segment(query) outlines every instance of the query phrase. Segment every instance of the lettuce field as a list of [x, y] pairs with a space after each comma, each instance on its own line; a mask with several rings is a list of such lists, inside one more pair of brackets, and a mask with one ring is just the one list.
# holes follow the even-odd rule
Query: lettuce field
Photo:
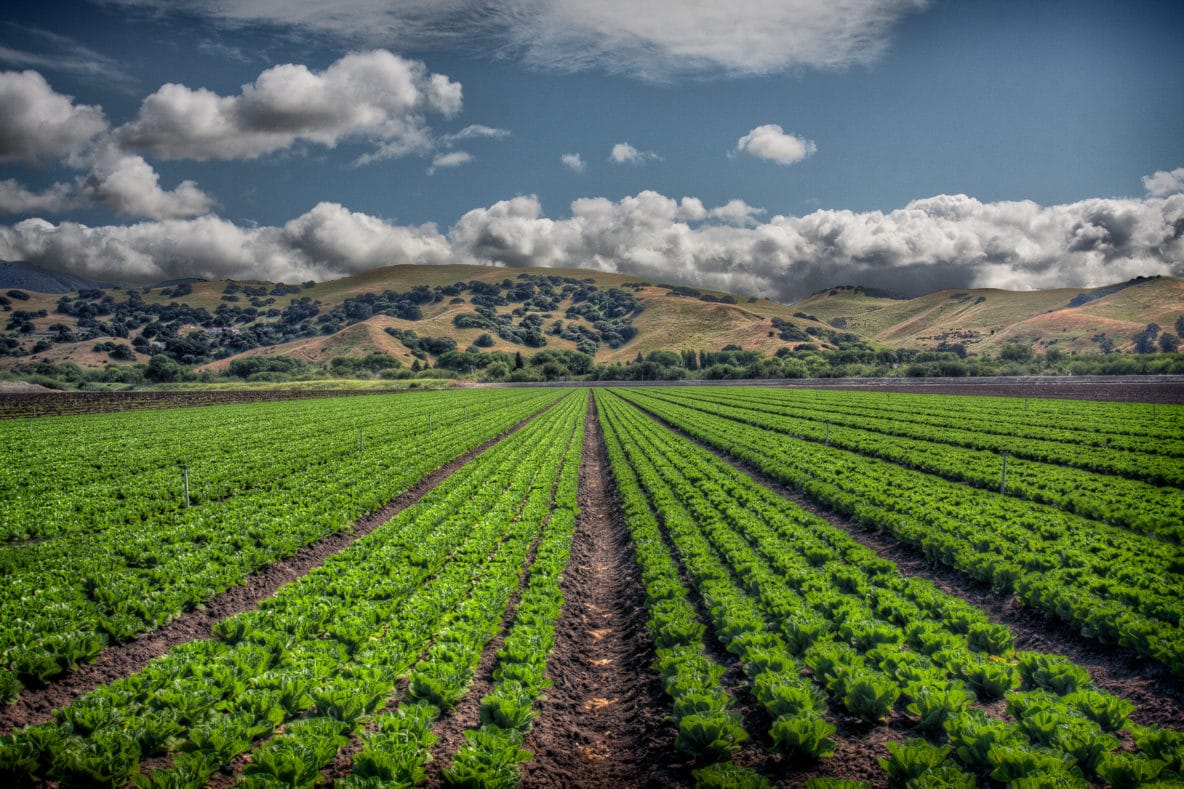
[[1128, 403], [740, 387], [643, 387], [620, 389], [479, 389], [228, 404], [0, 420], [0, 781], [4, 786], [123, 787], [696, 786], [719, 787], [1164, 787], [1184, 784], [1184, 406]]

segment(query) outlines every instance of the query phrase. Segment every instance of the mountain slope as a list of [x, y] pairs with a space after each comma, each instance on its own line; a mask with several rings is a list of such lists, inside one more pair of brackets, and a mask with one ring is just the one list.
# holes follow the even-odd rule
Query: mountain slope
[[41, 359], [98, 368], [112, 362], [142, 362], [157, 352], [212, 370], [224, 370], [234, 358], [283, 354], [319, 364], [335, 358], [387, 354], [407, 365], [448, 348], [533, 354], [541, 350], [584, 350], [601, 363], [626, 362], [654, 351], [717, 350], [732, 346], [768, 354], [801, 346], [936, 349], [960, 345], [971, 353], [997, 353], [1008, 342], [1023, 342], [1038, 350], [1098, 352], [1105, 347], [1131, 350], [1134, 336], [1152, 322], [1171, 332], [1184, 311], [1184, 282], [1168, 278], [1138, 279], [1101, 288], [1018, 292], [987, 289], [940, 291], [908, 300], [856, 287], [834, 287], [791, 305], [641, 281], [631, 276], [580, 269], [511, 269], [471, 266], [392, 266], [329, 282], [294, 285], [260, 282], [194, 281], [137, 289], [111, 289], [83, 296], [30, 292], [29, 299], [0, 301], [6, 326], [0, 338], [0, 367]]

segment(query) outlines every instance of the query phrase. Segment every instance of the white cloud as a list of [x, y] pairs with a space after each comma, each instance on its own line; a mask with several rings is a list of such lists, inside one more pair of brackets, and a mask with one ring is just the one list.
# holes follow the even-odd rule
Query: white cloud
[[481, 138], [500, 140], [504, 139], [510, 136], [510, 131], [503, 129], [495, 128], [480, 124], [475, 124], [467, 126], [458, 132], [452, 134], [446, 135], [441, 139], [447, 144], [451, 144], [461, 140]]
[[280, 253], [330, 272], [335, 276], [355, 273], [386, 265], [409, 264], [441, 264], [451, 262], [451, 252], [446, 239], [430, 224], [413, 227], [392, 225], [371, 215], [350, 211], [339, 204], [322, 202], [307, 213], [287, 223], [282, 229]]
[[13, 179], [0, 180], [0, 214], [57, 213], [76, 207], [73, 185], [67, 183], [55, 183], [44, 191], [36, 192], [29, 190]]
[[462, 86], [443, 75], [429, 73], [422, 63], [398, 57], [384, 50], [348, 54], [318, 73], [298, 64], [279, 65], [263, 72], [237, 96], [220, 96], [204, 88], [195, 89], [174, 83], [165, 84], [144, 100], [135, 119], [114, 132], [123, 146], [166, 159], [228, 160], [257, 158], [305, 142], [332, 147], [345, 140], [365, 140], [376, 144], [376, 150], [362, 159], [369, 161], [431, 150], [432, 143], [426, 117], [429, 112], [450, 117], [461, 110]]
[[18, 72], [0, 72], [0, 162], [24, 161], [32, 163], [39, 159], [65, 157], [82, 149], [108, 126], [101, 107], [75, 104], [72, 98], [55, 92], [40, 73], [33, 71]]
[[781, 165], [789, 165], [800, 161], [816, 152], [817, 148], [813, 141], [785, 133], [781, 126], [774, 124], [766, 124], [753, 129], [737, 141], [735, 151], [776, 162]]
[[14, 67], [73, 73], [91, 82], [101, 81], [106, 87], [130, 88], [134, 80], [117, 60], [101, 54], [71, 38], [45, 29], [5, 21], [0, 31], [12, 31], [22, 47], [34, 46], [34, 49], [14, 47], [0, 44], [0, 62]]
[[650, 151], [641, 151], [630, 144], [625, 142], [615, 144], [611, 150], [610, 156], [610, 160], [616, 163], [623, 163], [640, 164], [650, 160], [656, 160], [661, 158], [655, 153]]
[[160, 188], [158, 172], [141, 157], [123, 153], [109, 145], [101, 145], [95, 150], [73, 158], [79, 167], [89, 167], [89, 172], [70, 183], [60, 182], [41, 192], [30, 191], [11, 178], [0, 182], [0, 213], [57, 213], [98, 205], [105, 206], [120, 216], [168, 219], [199, 215], [209, 212], [217, 202], [188, 179], [169, 191]]
[[1184, 192], [1184, 166], [1170, 171], [1157, 171], [1152, 175], [1143, 177], [1142, 182], [1145, 189], [1151, 196], [1162, 197], [1172, 194]]
[[656, 81], [686, 74], [721, 73], [731, 75], [774, 73], [802, 67], [832, 69], [871, 62], [885, 50], [893, 28], [902, 17], [925, 8], [929, 0], [735, 0], [725, 3], [650, 0], [642, 5], [630, 0], [402, 0], [396, 4], [367, 0], [340, 0], [331, 4], [310, 0], [122, 0], [125, 4], [143, 6], [157, 11], [196, 12], [233, 24], [254, 23], [273, 24], [375, 45], [415, 48], [447, 43], [518, 53], [525, 62], [547, 70], [597, 69]]
[[464, 151], [454, 151], [445, 154], [441, 154], [434, 157], [431, 165], [428, 169], [427, 174], [432, 175], [439, 169], [454, 168], [473, 161], [475, 157], [469, 153]]
[[710, 217], [732, 225], [741, 226], [756, 225], [756, 217], [766, 213], [764, 209], [751, 206], [741, 199], [732, 199], [728, 203], [713, 209], [709, 213]]
[[205, 214], [213, 208], [217, 201], [203, 192], [193, 181], [185, 180], [169, 192], [159, 186], [159, 175], [149, 163], [139, 156], [122, 153], [112, 148], [107, 148], [96, 154], [90, 172], [82, 181], [80, 191], [85, 197], [109, 208], [119, 215], [157, 219], [171, 219]]
[[944, 195], [918, 200], [891, 212], [820, 210], [804, 215], [757, 219], [761, 212], [737, 199], [709, 209], [695, 196], [676, 200], [649, 190], [615, 201], [598, 197], [575, 200], [566, 218], [548, 218], [536, 196], [520, 196], [466, 212], [444, 236], [432, 224], [409, 228], [325, 202], [281, 227], [242, 227], [214, 216], [99, 227], [37, 219], [0, 227], [0, 259], [19, 259], [104, 280], [148, 282], [183, 276], [253, 278], [288, 281], [332, 278], [392, 263], [473, 263], [504, 266], [585, 267], [680, 284], [790, 300], [838, 283], [856, 283], [913, 294], [943, 288], [995, 287], [1013, 289], [1098, 286], [1142, 275], [1184, 276], [1184, 194], [1138, 199], [1096, 199], [1045, 207], [1029, 201], [986, 203], [964, 195]]
[[[944, 195], [917, 201], [893, 212], [816, 211], [803, 217], [777, 216], [749, 228], [756, 211], [737, 202], [708, 211], [697, 198], [670, 199], [651, 191], [614, 202], [598, 197], [574, 201], [569, 219], [547, 219], [536, 198], [523, 197], [467, 212], [449, 233], [458, 259], [514, 266], [582, 266], [692, 285], [789, 300], [837, 283], [856, 283], [914, 293], [946, 287], [997, 287], [1020, 289], [1103, 285], [1142, 274], [1184, 275], [1184, 242], [1176, 228], [1184, 224], [1184, 195], [1144, 200], [1092, 200], [1047, 208], [1030, 202], [983, 203], [963, 195]], [[732, 225], [711, 223], [710, 219], [737, 219]]]
[[243, 227], [216, 216], [144, 222], [129, 225], [92, 227], [72, 222], [53, 224], [43, 219], [29, 219], [12, 226], [0, 226], [0, 258], [29, 261], [50, 269], [71, 271], [109, 281], [147, 283], [181, 277], [229, 278], [293, 281], [336, 278], [382, 265], [449, 262], [449, 243], [431, 224], [418, 227], [395, 226], [363, 214], [353, 213], [333, 203], [323, 203], [281, 227]]
[[584, 172], [586, 168], [586, 164], [580, 153], [564, 153], [560, 158], [563, 165], [575, 172], [580, 173]]

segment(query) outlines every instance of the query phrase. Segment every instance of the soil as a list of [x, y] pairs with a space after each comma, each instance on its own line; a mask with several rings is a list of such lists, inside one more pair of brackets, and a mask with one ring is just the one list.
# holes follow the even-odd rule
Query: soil
[[841, 383], [829, 384], [824, 381], [812, 381], [807, 387], [790, 384], [785, 388], [837, 389], [926, 394], [990, 396], [1146, 403], [1155, 404], [1184, 404], [1184, 385], [1177, 381], [1165, 381], [1150, 377], [1142, 380], [1045, 376], [1047, 377], [995, 377], [983, 379], [871, 379], [866, 382], [848, 379]]
[[569, 565], [562, 583], [566, 606], [556, 628], [557, 642], [548, 665], [548, 678], [554, 683], [538, 707], [539, 716], [524, 745], [535, 757], [522, 766], [524, 785], [535, 787], [667, 786], [690, 783], [688, 764], [673, 746], [675, 729], [665, 718], [670, 705], [651, 666], [656, 658], [645, 625], [644, 591], [622, 512], [610, 479], [609, 466], [593, 399], [588, 412], [580, 472], [579, 501], [580, 508]]
[[946, 593], [960, 598], [984, 611], [992, 622], [1011, 628], [1017, 650], [1034, 650], [1062, 655], [1089, 671], [1099, 688], [1137, 704], [1137, 709], [1129, 718], [1139, 724], [1184, 729], [1184, 684], [1160, 663], [1139, 657], [1132, 650], [1087, 639], [1071, 626], [1026, 606], [1013, 594], [1001, 594], [959, 571], [930, 561], [920, 552], [884, 533], [866, 531], [783, 485], [771, 477], [740, 462], [668, 424], [663, 424], [797, 506], [825, 520], [880, 556], [895, 563], [902, 574], [927, 580]]
[[8, 733], [17, 727], [49, 721], [54, 711], [99, 686], [129, 676], [178, 645], [196, 639], [210, 637], [215, 624], [238, 613], [254, 609], [283, 585], [296, 580], [417, 502], [450, 475], [554, 405], [553, 403], [494, 438], [439, 468], [375, 512], [361, 518], [348, 528], [334, 533], [247, 577], [241, 585], [233, 587], [194, 610], [182, 614], [164, 626], [128, 642], [107, 648], [91, 663], [68, 672], [43, 688], [25, 690], [16, 704], [0, 707], [0, 733]]

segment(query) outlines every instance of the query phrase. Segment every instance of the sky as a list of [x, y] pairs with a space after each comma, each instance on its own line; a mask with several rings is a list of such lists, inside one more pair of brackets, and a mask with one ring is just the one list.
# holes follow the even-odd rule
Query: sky
[[579, 267], [790, 301], [831, 285], [862, 284], [912, 295], [941, 288], [995, 287], [1015, 289], [1098, 286], [1145, 275], [1184, 276], [1184, 9], [1179, 2], [856, 0], [731, 0], [727, 3], [617, 0], [337, 0], [96, 0], [92, 2], [8, 3], [0, 14], [0, 257], [116, 283], [145, 284], [182, 277], [321, 281], [401, 263]]

